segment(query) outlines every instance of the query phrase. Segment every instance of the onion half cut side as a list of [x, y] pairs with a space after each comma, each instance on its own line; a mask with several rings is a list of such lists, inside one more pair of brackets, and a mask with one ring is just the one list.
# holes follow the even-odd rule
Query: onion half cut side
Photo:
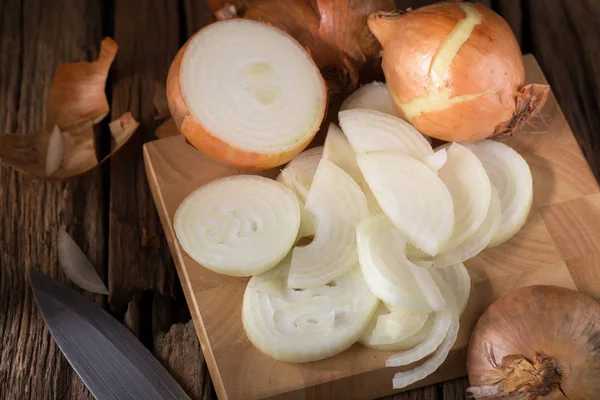
[[355, 343], [369, 322], [377, 307], [378, 301], [370, 292], [357, 266], [328, 285], [324, 285], [304, 290], [295, 290], [286, 285], [291, 257], [287, 257], [280, 265], [264, 274], [253, 276], [248, 283], [244, 296], [242, 310], [243, 325], [247, 335], [253, 344], [265, 354], [280, 361], [297, 363], [315, 361], [332, 356], [343, 351]]
[[379, 205], [390, 220], [412, 245], [432, 256], [437, 255], [446, 243], [450, 239], [454, 225], [454, 216], [453, 201], [449, 191], [437, 174], [428, 166], [414, 158], [401, 153], [393, 152], [374, 152], [372, 153], [357, 154], [357, 162]]
[[356, 228], [359, 260], [366, 282], [372, 292], [379, 298], [391, 306], [399, 306], [413, 310], [427, 312], [442, 309], [447, 305], [435, 282], [426, 268], [415, 265], [406, 258], [406, 242], [403, 236], [393, 225], [385, 215], [380, 214], [363, 219]]
[[399, 118], [373, 110], [359, 109], [340, 111], [339, 116], [340, 125], [356, 154], [381, 151], [392, 151], [406, 154], [420, 160], [433, 153], [433, 149], [427, 140], [409, 123]]
[[319, 128], [327, 107], [327, 92], [323, 78], [307, 51], [290, 35], [272, 26], [251, 20], [237, 18], [216, 22], [206, 26], [193, 35], [180, 50], [170, 68], [167, 80], [167, 94], [170, 111], [179, 130], [193, 146], [214, 159], [234, 167], [252, 170], [262, 170], [282, 165], [302, 151], [312, 140]]
[[498, 192], [501, 204], [501, 220], [497, 231], [487, 247], [494, 247], [506, 241], [516, 234], [525, 224], [533, 202], [533, 183], [530, 169], [523, 157], [508, 145], [492, 140], [484, 140], [479, 142], [465, 144], [481, 161], [489, 177], [490, 181]]
[[300, 223], [300, 205], [296, 196], [285, 186], [274, 180], [254, 175], [238, 175], [218, 179], [200, 187], [187, 196], [179, 206], [174, 216], [174, 227], [177, 238], [183, 249], [197, 262], [203, 266], [221, 274], [233, 276], [248, 276], [266, 271], [276, 266], [287, 254], [295, 243]]
[[342, 275], [358, 264], [358, 257], [356, 247], [356, 227], [363, 218], [368, 215], [367, 203], [365, 197], [357, 183], [343, 170], [328, 160], [323, 158], [320, 162], [313, 180], [306, 202], [304, 212], [312, 215], [315, 220], [315, 232], [313, 241], [309, 245], [294, 247], [288, 281], [289, 287], [305, 289], [326, 284]]
[[332, 123], [330, 123], [324, 144], [323, 157], [335, 164], [349, 174], [360, 187], [367, 200], [368, 208], [371, 215], [381, 212], [379, 205], [363, 176], [356, 162], [355, 154], [348, 140], [339, 127]]

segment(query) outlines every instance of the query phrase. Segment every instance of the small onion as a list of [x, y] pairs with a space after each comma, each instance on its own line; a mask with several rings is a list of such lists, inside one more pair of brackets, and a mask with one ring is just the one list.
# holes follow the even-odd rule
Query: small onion
[[471, 386], [467, 392], [479, 399], [535, 399], [539, 398], [579, 400], [599, 398], [600, 388], [600, 304], [587, 295], [561, 287], [536, 285], [518, 289], [507, 294], [495, 302], [481, 317], [472, 333], [467, 356], [468, 373]]
[[381, 12], [370, 15], [367, 25], [383, 46], [383, 60], [382, 65], [391, 97], [401, 115], [424, 134], [448, 141], [462, 142], [479, 140], [497, 134], [510, 134], [540, 110], [547, 98], [550, 88], [546, 85], [525, 85], [525, 70], [519, 46], [508, 24], [497, 14], [481, 4], [454, 2], [442, 2], [407, 12]]

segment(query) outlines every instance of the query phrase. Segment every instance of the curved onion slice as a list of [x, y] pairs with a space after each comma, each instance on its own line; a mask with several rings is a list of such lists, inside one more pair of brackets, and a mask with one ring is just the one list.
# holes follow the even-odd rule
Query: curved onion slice
[[292, 257], [288, 283], [290, 287], [303, 289], [323, 285], [340, 276], [356, 265], [358, 261], [356, 246], [356, 226], [368, 213], [366, 199], [360, 188], [352, 178], [340, 168], [328, 160], [323, 158], [320, 162], [309, 192], [305, 206], [305, 210], [314, 216], [316, 223], [314, 240], [308, 245], [294, 248]]
[[315, 173], [320, 160], [323, 154], [323, 146], [308, 149], [302, 152], [291, 161], [281, 172], [277, 178], [278, 181], [284, 184], [294, 192], [303, 203], [305, 202]]
[[250, 175], [238, 175], [218, 179], [198, 188], [185, 198], [178, 208], [174, 218], [174, 227], [179, 242], [185, 251], [197, 262], [207, 268], [222, 274], [234, 276], [247, 276], [263, 272], [275, 266], [286, 256], [296, 239], [300, 222], [300, 206], [297, 197], [285, 186], [271, 179]]
[[449, 288], [453, 293], [457, 308], [460, 316], [462, 314], [467, 304], [469, 298], [471, 286], [471, 278], [464, 264], [460, 263], [447, 268], [437, 270], [436, 272], [440, 274]]
[[357, 266], [334, 281], [334, 284], [320, 286], [305, 290], [295, 290], [286, 285], [290, 261], [288, 256], [280, 265], [264, 274], [255, 276], [250, 279], [244, 295], [242, 310], [243, 325], [248, 337], [259, 350], [271, 357], [284, 362], [309, 362], [329, 357], [345, 350], [357, 341], [377, 307], [378, 299], [370, 293]]
[[391, 101], [386, 83], [375, 81], [362, 86], [356, 90], [346, 98], [341, 107], [340, 110], [360, 109], [369, 109], [377, 111], [400, 118], [400, 115]]
[[432, 154], [425, 157], [423, 161], [430, 167], [435, 171], [439, 171], [446, 164], [448, 157], [447, 149], [443, 148], [436, 151]]
[[496, 190], [492, 185], [490, 206], [486, 218], [483, 223], [475, 233], [459, 246], [449, 251], [440, 254], [434, 258], [432, 266], [436, 268], [442, 268], [463, 262], [475, 256], [486, 248], [499, 227], [501, 215], [501, 209], [500, 200]]
[[365, 346], [378, 350], [391, 351], [395, 351], [405, 349], [407, 340], [416, 336], [422, 329], [428, 319], [429, 313], [416, 311], [398, 307], [391, 309], [382, 302], [380, 302], [378, 309], [360, 338], [359, 342]]
[[330, 123], [324, 146], [323, 157], [334, 163], [348, 173], [361, 188], [366, 198], [370, 215], [382, 212], [372, 192], [364, 178], [356, 162], [355, 154], [348, 140], [339, 127], [332, 123]]
[[389, 151], [400, 152], [414, 157], [418, 159], [422, 159], [429, 155], [433, 154], [433, 149], [427, 140], [411, 125], [402, 119], [373, 110], [355, 109], [339, 112], [339, 120], [342, 130], [349, 140], [356, 154], [378, 151]]
[[415, 265], [406, 258], [406, 242], [402, 235], [393, 225], [384, 214], [380, 214], [363, 219], [356, 229], [359, 259], [365, 280], [371, 291], [379, 298], [392, 306], [399, 305], [409, 309], [427, 312], [444, 308], [446, 304], [444, 299], [435, 282], [426, 269]]
[[520, 154], [506, 144], [490, 140], [484, 140], [479, 142], [465, 144], [481, 161], [488, 175], [491, 182], [497, 190], [500, 197], [502, 212], [500, 226], [488, 246], [493, 247], [498, 245], [509, 239], [521, 229], [525, 223], [530, 211], [533, 199], [533, 187], [531, 171], [527, 163]]
[[447, 161], [439, 171], [439, 176], [448, 189], [452, 197], [454, 207], [455, 223], [451, 238], [444, 246], [444, 251], [456, 248], [476, 232], [485, 220], [490, 205], [491, 187], [489, 178], [480, 160], [467, 148], [457, 143], [453, 143], [447, 147]]
[[431, 255], [435, 256], [450, 238], [453, 230], [454, 220], [453, 201], [449, 191], [437, 174], [423, 163], [409, 156], [400, 153], [390, 152], [376, 152], [357, 155], [357, 162], [367, 182], [382, 209], [396, 227], [407, 239], [411, 244]]

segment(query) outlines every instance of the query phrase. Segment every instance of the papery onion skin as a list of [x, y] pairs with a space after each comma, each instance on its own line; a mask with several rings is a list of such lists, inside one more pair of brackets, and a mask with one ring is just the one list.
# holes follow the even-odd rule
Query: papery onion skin
[[[398, 12], [372, 14], [369, 18], [369, 27], [384, 48], [382, 66], [391, 95], [398, 111], [422, 133], [442, 140], [458, 142], [475, 141], [497, 134], [510, 134], [529, 118], [540, 110], [546, 100], [549, 90], [547, 85], [525, 85], [525, 70], [518, 42], [505, 20], [493, 11], [483, 5], [458, 2], [441, 2], [404, 13]], [[454, 43], [457, 53], [453, 58], [451, 50], [445, 64], [444, 57], [437, 57], [447, 43]], [[414, 101], [419, 102], [429, 96], [423, 107], [407, 106]], [[458, 34], [452, 40], [447, 40], [456, 26]], [[433, 105], [435, 96], [441, 101], [437, 106]], [[460, 46], [461, 39], [467, 39]]]
[[[534, 285], [515, 290], [503, 296], [488, 308], [480, 318], [472, 333], [468, 350], [467, 363], [470, 385], [469, 392], [481, 399], [503, 398], [511, 394], [530, 395], [518, 398], [526, 399], [547, 398], [557, 398], [573, 400], [595, 399], [600, 391], [600, 304], [587, 295], [570, 289], [554, 286]], [[532, 377], [526, 370], [534, 370], [537, 375]]]
[[[291, 150], [275, 153], [259, 153], [236, 148], [209, 132], [193, 114], [183, 98], [180, 80], [180, 72], [182, 64], [182, 60], [187, 48], [194, 38], [212, 24], [206, 26], [192, 35], [180, 49], [172, 62], [168, 72], [167, 81], [167, 97], [170, 111], [177, 128], [191, 145], [205, 154], [218, 161], [233, 167], [245, 169], [251, 171], [261, 171], [282, 165], [288, 162], [308, 146], [318, 131], [320, 123], [317, 125], [311, 135], [307, 135], [303, 141], [298, 141]], [[321, 76], [323, 84], [323, 95], [325, 99], [325, 106], [319, 119], [320, 121], [325, 117], [327, 110], [327, 94], [324, 81]], [[278, 29], [283, 34], [288, 36], [297, 43], [290, 35]]]

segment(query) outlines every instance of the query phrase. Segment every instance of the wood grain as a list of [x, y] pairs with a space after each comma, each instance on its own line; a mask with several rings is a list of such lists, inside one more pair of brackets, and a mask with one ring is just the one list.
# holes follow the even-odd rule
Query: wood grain
[[[105, 235], [101, 189], [101, 171], [97, 170], [75, 179], [62, 182], [41, 182], [26, 178], [5, 167], [0, 167], [0, 292], [0, 399], [93, 399], [79, 378], [75, 374], [50, 335], [38, 311], [30, 290], [27, 276], [30, 268], [38, 269], [64, 282], [69, 282], [57, 265], [56, 232], [61, 225], [71, 233], [103, 277], [105, 258]], [[84, 4], [74, 0], [52, 1], [26, 1], [7, 0], [0, 5], [0, 129], [6, 132], [33, 133], [42, 127], [48, 88], [58, 63], [96, 59], [102, 37], [101, 22], [102, 11], [100, 2]], [[100, 302], [100, 298], [89, 296]]]
[[[181, 248], [174, 234], [172, 223], [176, 209], [183, 199], [199, 186], [219, 177], [245, 173], [213, 161], [194, 149], [179, 136], [146, 143], [144, 154], [148, 178], [180, 277], [216, 390], [220, 397], [231, 399], [364, 399], [392, 394], [391, 380], [397, 369], [385, 368], [385, 360], [390, 353], [374, 351], [357, 345], [331, 358], [307, 364], [291, 364], [278, 362], [260, 353], [247, 339], [241, 323], [241, 304], [247, 278], [227, 277], [210, 271], [193, 261]], [[586, 163], [573, 163], [583, 158], [554, 98], [550, 98], [545, 110], [555, 122], [549, 125], [546, 134], [536, 136], [535, 143], [528, 133], [517, 134], [507, 142], [519, 150], [531, 164], [531, 156], [535, 155], [543, 165], [556, 165], [556, 171], [577, 167], [574, 171], [582, 185], [572, 186], [559, 174], [534, 174], [534, 178], [545, 183], [534, 188], [534, 206], [524, 228], [509, 241], [496, 248], [487, 250], [465, 264], [472, 278], [471, 298], [462, 318], [459, 336], [447, 360], [437, 372], [412, 386], [419, 387], [466, 375], [465, 354], [470, 333], [482, 312], [499, 296], [518, 287], [534, 284], [550, 284], [576, 288], [573, 273], [567, 266], [563, 249], [568, 244], [597, 229], [595, 210], [592, 214], [580, 206], [572, 209], [580, 213], [573, 225], [563, 221], [574, 220], [569, 212], [555, 224], [549, 223], [545, 210], [562, 209], [567, 203], [599, 198], [600, 192]], [[531, 56], [525, 56], [525, 60], [529, 83], [544, 83], [544, 77]], [[451, 385], [446, 391], [454, 393], [462, 388]], [[276, 170], [263, 172], [267, 176], [275, 176]], [[561, 234], [562, 246], [556, 241]], [[555, 151], [559, 145], [563, 152]], [[566, 234], [572, 228], [575, 233]], [[583, 278], [583, 270], [577, 278]]]

